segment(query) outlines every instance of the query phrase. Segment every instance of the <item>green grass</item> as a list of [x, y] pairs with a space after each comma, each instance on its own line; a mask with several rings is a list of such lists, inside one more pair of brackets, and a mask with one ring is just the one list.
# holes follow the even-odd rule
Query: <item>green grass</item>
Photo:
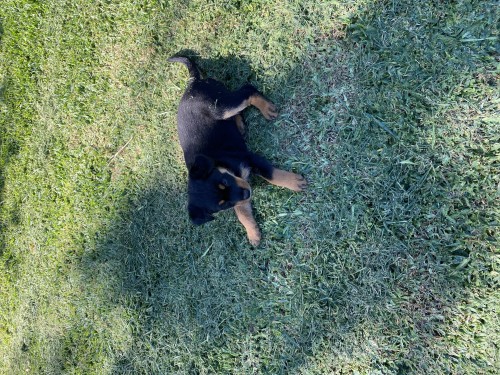
[[[323, 0], [163, 1], [3, 0], [0, 13], [0, 373], [11, 374], [185, 374], [494, 374], [499, 367], [498, 272], [500, 158], [498, 9], [494, 1], [347, 1]], [[186, 173], [176, 133], [175, 111], [188, 77], [185, 67], [165, 61], [180, 50], [196, 59], [203, 72], [235, 88], [249, 81], [257, 86], [280, 107], [280, 118], [269, 124], [253, 108], [245, 112], [251, 147], [282, 167], [305, 175], [311, 185], [306, 193], [295, 194], [254, 179], [254, 208], [264, 237], [260, 247], [252, 250], [232, 211], [219, 214], [217, 220], [199, 228], [190, 225], [186, 211]]]

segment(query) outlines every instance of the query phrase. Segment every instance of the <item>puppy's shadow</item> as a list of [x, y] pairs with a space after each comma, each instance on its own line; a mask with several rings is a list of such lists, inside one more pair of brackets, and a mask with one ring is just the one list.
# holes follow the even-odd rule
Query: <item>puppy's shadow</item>
[[203, 58], [195, 51], [188, 49], [179, 51], [174, 55], [179, 56], [189, 57], [198, 67], [203, 78], [213, 78], [223, 83], [229, 90], [235, 90], [247, 83], [253, 83], [258, 89], [258, 82], [255, 81], [256, 75], [252, 69], [250, 62], [246, 59], [232, 54], [225, 56], [221, 56], [207, 59]]

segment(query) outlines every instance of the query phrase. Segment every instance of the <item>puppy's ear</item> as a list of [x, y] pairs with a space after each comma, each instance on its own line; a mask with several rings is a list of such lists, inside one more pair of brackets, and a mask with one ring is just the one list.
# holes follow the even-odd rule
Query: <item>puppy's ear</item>
[[212, 160], [207, 157], [203, 155], [197, 155], [194, 162], [189, 171], [189, 176], [195, 179], [202, 179], [209, 175], [214, 168], [214, 164]]
[[191, 221], [196, 225], [201, 225], [210, 221], [214, 220], [214, 217], [204, 209], [201, 208], [190, 204], [189, 206], [188, 204], [188, 210]]

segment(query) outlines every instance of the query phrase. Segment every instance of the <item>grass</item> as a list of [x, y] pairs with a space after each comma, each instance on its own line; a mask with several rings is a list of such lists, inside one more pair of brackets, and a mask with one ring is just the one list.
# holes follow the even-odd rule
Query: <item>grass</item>
[[[184, 1], [63, 1], [4, 0], [0, 9], [0, 374], [168, 373], [363, 374], [494, 374], [500, 365], [498, 354], [499, 329], [498, 254], [500, 132], [498, 112], [498, 11], [494, 1], [310, 1], [306, 0]], [[223, 80], [231, 89], [251, 81], [280, 107], [280, 118], [269, 124], [254, 110], [245, 111], [251, 147], [282, 167], [305, 174], [311, 185], [305, 194], [293, 194], [255, 179], [254, 208], [264, 237], [261, 247], [252, 250], [232, 211], [224, 213], [205, 227], [192, 227], [186, 215], [186, 173], [176, 135], [175, 111], [188, 76], [182, 65], [165, 63], [168, 57], [180, 51], [192, 56], [209, 76]]]

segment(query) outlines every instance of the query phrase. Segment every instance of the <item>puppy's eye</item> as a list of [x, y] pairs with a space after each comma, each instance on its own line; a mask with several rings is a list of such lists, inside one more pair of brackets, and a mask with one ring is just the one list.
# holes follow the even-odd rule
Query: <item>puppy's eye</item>
[[220, 190], [225, 190], [226, 188], [226, 186], [222, 184], [219, 184], [218, 186]]
[[222, 205], [226, 202], [224, 200], [220, 200], [222, 201], [218, 201], [220, 202], [217, 204]]

